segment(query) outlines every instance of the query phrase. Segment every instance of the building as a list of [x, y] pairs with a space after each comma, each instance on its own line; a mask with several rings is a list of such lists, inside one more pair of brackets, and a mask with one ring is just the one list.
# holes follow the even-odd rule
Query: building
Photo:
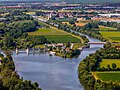
[[6, 21], [6, 18], [0, 18], [1, 23], [2, 22]]
[[116, 13], [111, 13], [109, 14], [98, 14], [99, 16], [104, 17], [110, 17], [108, 18], [113, 17], [119, 17], [120, 19], [120, 14]]

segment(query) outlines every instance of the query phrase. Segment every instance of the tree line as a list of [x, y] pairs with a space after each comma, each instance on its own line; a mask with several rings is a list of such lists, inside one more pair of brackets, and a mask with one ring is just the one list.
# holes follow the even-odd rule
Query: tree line
[[[30, 36], [29, 37], [28, 32], [32, 32], [38, 29], [35, 27], [39, 26], [38, 22], [34, 20], [33, 19], [31, 16], [26, 14], [19, 10], [16, 10], [9, 12], [9, 14], [4, 17], [9, 19], [10, 20], [3, 22], [0, 26], [0, 45], [2, 48], [3, 49], [8, 49], [6, 48], [13, 49], [17, 47], [21, 48], [32, 47], [39, 44], [43, 44], [48, 43], [48, 40], [43, 36]], [[20, 19], [15, 19], [15, 18], [19, 18]], [[38, 41], [35, 41], [36, 40]]]
[[0, 74], [1, 72], [0, 77], [0, 90], [41, 90], [43, 89], [40, 89], [38, 83], [37, 82], [33, 83], [31, 81], [27, 80], [23, 80], [23, 78], [20, 78], [20, 77], [15, 70], [15, 66], [12, 58], [10, 54], [8, 53], [10, 52], [6, 52], [6, 57], [4, 57], [1, 53], [0, 56], [2, 58], [1, 63], [2, 61], [2, 65], [0, 67]]
[[100, 21], [99, 20], [98, 25], [101, 25], [109, 27], [117, 28], [117, 31], [120, 31], [120, 23], [114, 22], [104, 22]]
[[[108, 81], [101, 81], [100, 79], [96, 80], [94, 76], [93, 76], [91, 72], [98, 71], [99, 71], [100, 67], [99, 66], [101, 65], [99, 65], [103, 58], [104, 59], [114, 59], [119, 58], [120, 60], [120, 51], [112, 47], [110, 43], [107, 43], [106, 46], [105, 44], [103, 49], [102, 47], [99, 51], [98, 49], [94, 54], [91, 54], [88, 56], [82, 61], [81, 62], [79, 65], [78, 69], [79, 79], [80, 81], [83, 85], [84, 86], [86, 87], [89, 86], [89, 89], [92, 90], [119, 90], [120, 88], [119, 82], [113, 83], [115, 82], [110, 81], [106, 82]], [[117, 66], [114, 64], [112, 64], [112, 68], [115, 69], [116, 69]]]

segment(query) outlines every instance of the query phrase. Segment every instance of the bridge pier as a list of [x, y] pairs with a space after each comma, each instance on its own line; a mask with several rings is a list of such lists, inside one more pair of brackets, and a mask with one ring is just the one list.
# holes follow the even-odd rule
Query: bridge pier
[[16, 49], [16, 53], [18, 56], [19, 51], [17, 47]]
[[29, 54], [29, 48], [27, 48], [26, 51], [27, 54]]

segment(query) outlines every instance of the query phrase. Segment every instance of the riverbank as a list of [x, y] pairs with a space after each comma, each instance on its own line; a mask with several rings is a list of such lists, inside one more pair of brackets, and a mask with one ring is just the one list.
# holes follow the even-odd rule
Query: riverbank
[[0, 63], [1, 61], [0, 70], [0, 83], [1, 81], [0, 85], [0, 89], [3, 90], [10, 90], [8, 89], [15, 90], [28, 89], [39, 90], [43, 90], [41, 89], [40, 89], [38, 83], [37, 82], [33, 83], [30, 82], [32, 81], [26, 80], [21, 79], [15, 70], [15, 65], [11, 56], [9, 53], [10, 52], [7, 52], [5, 53], [6, 57], [4, 57], [4, 55], [0, 53], [0, 59], [1, 57]]
[[[118, 71], [120, 70], [116, 63], [119, 62], [120, 56], [118, 53], [120, 53], [120, 51], [117, 49], [113, 47], [112, 47], [111, 43], [108, 43], [104, 45], [104, 47], [97, 51], [93, 54], [90, 55], [80, 62], [78, 69], [80, 83], [81, 82], [85, 88], [87, 86], [89, 89], [90, 90], [98, 90], [98, 89], [102, 90], [106, 89], [109, 90], [107, 89], [114, 90], [119, 90], [120, 88], [120, 82], [119, 73]], [[101, 62], [105, 59], [109, 59], [106, 64], [104, 64], [101, 68]], [[109, 61], [113, 59], [117, 59], [117, 61], [115, 61], [115, 60], [111, 62], [112, 61]], [[116, 76], [115, 78], [112, 76]], [[111, 65], [109, 64], [110, 62], [111, 64]], [[101, 86], [105, 85], [104, 86], [104, 87]], [[104, 66], [106, 65], [107, 67]], [[89, 88], [93, 88], [91, 89]], [[117, 73], [114, 73], [115, 72]]]
[[80, 54], [82, 50], [77, 50], [79, 49], [74, 50], [70, 49], [72, 50], [68, 50], [67, 52], [57, 51], [55, 53], [56, 56], [59, 56], [63, 58], [68, 58], [72, 59], [73, 58], [77, 58]]
[[[42, 53], [33, 55], [33, 54], [28, 55], [23, 53], [16, 55], [14, 52], [12, 56], [14, 60], [16, 69], [19, 75], [25, 80], [30, 80], [34, 82], [38, 82], [43, 90], [64, 90], [68, 89], [73, 90], [83, 90], [83, 86], [80, 83], [78, 77], [78, 66], [81, 61], [87, 56], [92, 53], [93, 53], [97, 50], [98, 50], [104, 46], [102, 45], [98, 45], [99, 44], [95, 45], [90, 45], [90, 48], [84, 48], [81, 53], [77, 58], [69, 59], [70, 58], [65, 59], [57, 56], [54, 56], [50, 57], [48, 53], [44, 54]], [[88, 36], [89, 40], [92, 42], [100, 42], [99, 40], [92, 38]], [[36, 77], [33, 77], [34, 76]]]

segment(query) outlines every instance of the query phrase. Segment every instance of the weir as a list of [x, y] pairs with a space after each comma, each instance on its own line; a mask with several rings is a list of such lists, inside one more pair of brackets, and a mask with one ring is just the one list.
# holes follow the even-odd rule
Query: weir
[[41, 52], [45, 52], [48, 51], [44, 48], [45, 49], [39, 49], [41, 48], [36, 49], [32, 48], [32, 49], [27, 48], [26, 50], [23, 50], [16, 48], [16, 54], [24, 53], [31, 54], [40, 54]]

